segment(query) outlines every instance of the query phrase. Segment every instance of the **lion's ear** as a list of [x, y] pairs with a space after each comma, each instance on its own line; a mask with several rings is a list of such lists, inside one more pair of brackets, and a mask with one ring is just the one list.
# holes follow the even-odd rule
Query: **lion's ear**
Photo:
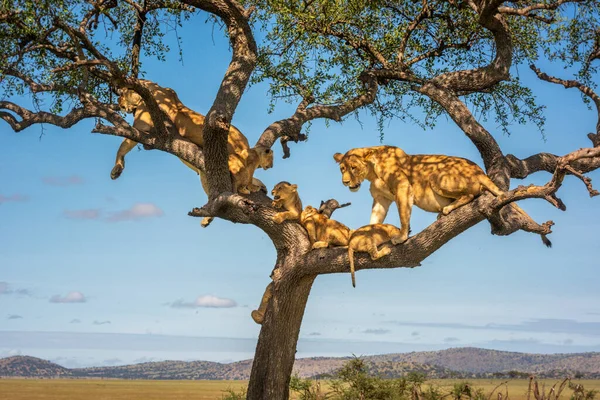
[[343, 157], [343, 154], [339, 153], [335, 153], [333, 156], [334, 160], [338, 163], [340, 163]]
[[371, 151], [366, 151], [363, 155], [363, 159], [368, 162], [376, 162], [375, 154]]
[[293, 191], [294, 192], [298, 191], [297, 190], [297, 186], [298, 188], [297, 184], [292, 184], [291, 187]]

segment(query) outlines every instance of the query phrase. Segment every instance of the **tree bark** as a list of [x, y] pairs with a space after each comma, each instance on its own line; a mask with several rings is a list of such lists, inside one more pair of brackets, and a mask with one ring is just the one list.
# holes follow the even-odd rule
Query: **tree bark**
[[289, 385], [295, 358], [297, 343], [305, 308], [312, 285], [316, 276], [312, 275], [298, 279], [293, 276], [275, 283], [272, 297], [268, 306], [258, 341], [251, 373], [247, 396], [247, 400], [289, 400]]

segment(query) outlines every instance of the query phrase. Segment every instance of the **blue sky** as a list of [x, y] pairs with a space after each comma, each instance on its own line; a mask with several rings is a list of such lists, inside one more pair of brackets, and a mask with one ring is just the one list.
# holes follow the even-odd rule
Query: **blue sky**
[[[275, 252], [267, 236], [257, 228], [218, 220], [205, 230], [186, 212], [207, 202], [197, 176], [173, 156], [157, 151], [131, 151], [122, 177], [113, 182], [109, 176], [120, 139], [91, 133], [92, 122], [83, 122], [68, 130], [37, 126], [15, 135], [4, 122], [0, 127], [0, 356], [24, 354], [48, 358], [68, 366], [115, 364], [164, 359], [228, 361], [251, 358], [260, 327], [251, 320], [249, 312], [257, 306], [275, 261]], [[300, 335], [298, 356], [368, 354], [437, 349], [471, 345], [496, 349], [535, 352], [600, 351], [600, 296], [598, 276], [597, 233], [600, 217], [597, 199], [590, 199], [581, 181], [569, 178], [559, 193], [569, 209], [564, 214], [542, 201], [530, 200], [519, 204], [539, 222], [554, 220], [553, 249], [545, 249], [538, 236], [520, 232], [508, 237], [491, 236], [488, 222], [481, 223], [450, 242], [415, 269], [359, 271], [355, 290], [346, 274], [321, 276], [315, 282]], [[352, 228], [369, 222], [371, 198], [366, 187], [353, 194], [344, 187], [332, 155], [356, 147], [380, 145], [376, 121], [361, 111], [362, 126], [352, 118], [341, 124], [315, 121], [308, 142], [291, 145], [292, 157], [283, 161], [278, 143], [274, 169], [255, 174], [270, 188], [283, 179], [297, 184], [305, 206], [331, 197], [353, 205], [336, 212], [335, 217]], [[596, 126], [595, 113], [586, 108], [577, 92], [537, 81], [528, 68], [521, 66], [515, 70], [548, 108], [545, 141], [534, 126], [511, 126], [511, 136], [504, 136], [492, 120], [485, 123], [505, 151], [523, 157], [542, 151], [562, 154], [590, 145], [585, 135]], [[203, 114], [210, 108], [229, 58], [227, 42], [208, 25], [199, 22], [183, 29], [184, 65], [173, 54], [166, 63], [145, 59], [146, 78], [175, 89], [184, 103]], [[409, 153], [442, 153], [469, 158], [483, 165], [475, 148], [453, 122], [442, 117], [434, 131], [392, 120], [385, 128], [385, 144], [399, 146]], [[267, 85], [256, 85], [245, 92], [233, 122], [253, 143], [271, 122], [290, 115], [294, 108], [279, 102], [273, 114], [268, 114]], [[434, 221], [437, 215], [414, 209], [411, 226], [415, 234]], [[539, 173], [512, 185], [547, 182], [550, 175]], [[546, 71], [564, 75], [561, 67], [541, 64]], [[399, 225], [398, 213], [392, 209], [387, 221]], [[589, 175], [599, 182], [598, 172]]]

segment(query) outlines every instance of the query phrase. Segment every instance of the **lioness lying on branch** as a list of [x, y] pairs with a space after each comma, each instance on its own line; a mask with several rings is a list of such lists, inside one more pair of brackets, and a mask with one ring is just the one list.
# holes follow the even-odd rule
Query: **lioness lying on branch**
[[[228, 136], [229, 168], [232, 174], [234, 191], [244, 194], [248, 194], [262, 189], [266, 190], [263, 183], [253, 177], [255, 169], [259, 167], [266, 169], [271, 168], [273, 164], [273, 155], [271, 149], [263, 146], [250, 147], [247, 138], [231, 124]], [[150, 91], [160, 108], [174, 125], [181, 136], [201, 148], [204, 146], [203, 130], [205, 117], [184, 105], [173, 90], [169, 88], [164, 88], [148, 80], [139, 80], [141, 84]], [[131, 89], [122, 89], [118, 102], [121, 109], [127, 113], [134, 113], [134, 127], [141, 131], [149, 131], [154, 127], [149, 110], [141, 96]], [[125, 139], [118, 150], [114, 167], [111, 173], [111, 179], [117, 179], [125, 168], [125, 155], [138, 144], [130, 139]], [[204, 172], [184, 160], [180, 160], [199, 175], [204, 190], [208, 195], [208, 185]], [[207, 217], [202, 220], [202, 226], [208, 226], [213, 218]]]

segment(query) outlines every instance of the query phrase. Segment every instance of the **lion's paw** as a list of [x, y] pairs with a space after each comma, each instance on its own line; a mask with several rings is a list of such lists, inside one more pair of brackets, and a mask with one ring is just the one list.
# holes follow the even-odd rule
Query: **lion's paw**
[[406, 234], [404, 235], [398, 235], [391, 238], [391, 241], [393, 245], [396, 245], [404, 243], [408, 238], [408, 235]]
[[113, 168], [110, 175], [112, 180], [115, 180], [120, 177], [124, 169], [124, 167], [119, 164], [116, 164]]
[[246, 194], [246, 195], [251, 193], [247, 186], [243, 186], [243, 187], [238, 188], [238, 191], [236, 191], [240, 194]]
[[201, 226], [204, 228], [208, 227], [212, 221], [213, 221], [214, 217], [204, 217], [201, 222]]

